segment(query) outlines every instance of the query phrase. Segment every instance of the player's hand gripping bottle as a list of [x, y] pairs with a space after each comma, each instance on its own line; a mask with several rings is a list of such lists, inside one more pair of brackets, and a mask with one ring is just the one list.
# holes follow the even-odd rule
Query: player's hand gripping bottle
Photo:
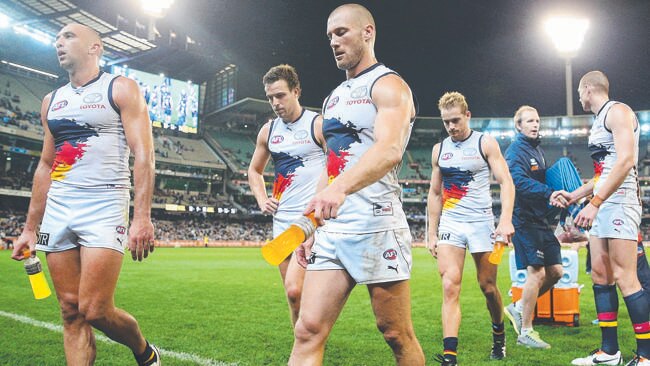
[[277, 237], [263, 246], [261, 250], [264, 258], [270, 265], [278, 265], [284, 261], [293, 251], [311, 235], [312, 235], [318, 225], [313, 212], [306, 216], [302, 216], [286, 230]]
[[42, 265], [38, 257], [32, 256], [30, 250], [24, 250], [23, 255], [25, 260], [24, 267], [28, 275], [35, 299], [45, 299], [51, 295], [51, 291], [42, 270]]

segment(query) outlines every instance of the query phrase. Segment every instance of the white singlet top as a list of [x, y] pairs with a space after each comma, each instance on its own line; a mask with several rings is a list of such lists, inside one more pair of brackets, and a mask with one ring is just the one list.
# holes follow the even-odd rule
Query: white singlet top
[[438, 160], [443, 182], [442, 193], [443, 205], [441, 217], [464, 222], [470, 222], [494, 220], [492, 210], [492, 200], [489, 181], [490, 171], [486, 158], [481, 148], [482, 133], [472, 130], [470, 134], [464, 141], [453, 141], [449, 136], [441, 143]]
[[[621, 102], [608, 101], [601, 109], [596, 116], [591, 129], [588, 141], [588, 145], [594, 164], [594, 187], [593, 194], [597, 194], [602, 185], [602, 183], [606, 181], [617, 158], [612, 131], [606, 126], [606, 119], [611, 107]], [[610, 203], [640, 204], [638, 178], [637, 166], [639, 145], [639, 136], [640, 130], [638, 121], [635, 116], [634, 143], [634, 166], [627, 174], [623, 182], [619, 187], [606, 201]]]
[[[330, 183], [339, 175], [354, 166], [362, 155], [375, 143], [374, 128], [377, 110], [371, 98], [373, 84], [383, 76], [396, 73], [378, 62], [354, 77], [343, 82], [332, 92], [323, 105], [323, 133], [328, 146], [327, 169]], [[330, 232], [353, 233], [369, 233], [409, 227], [401, 203], [401, 188], [398, 181], [399, 164], [377, 181], [346, 197], [343, 205], [339, 208], [337, 218], [329, 220], [321, 230]]]
[[294, 218], [302, 213], [315, 192], [318, 180], [325, 167], [325, 155], [322, 148], [317, 142], [314, 132], [314, 123], [318, 115], [316, 112], [303, 109], [301, 116], [294, 122], [288, 124], [277, 118], [271, 122], [267, 144], [274, 164], [275, 174], [273, 189], [273, 197], [279, 200], [279, 204], [275, 219]]
[[116, 75], [100, 72], [97, 78], [78, 88], [73, 88], [69, 83], [53, 92], [46, 116], [48, 127], [54, 138], [56, 151], [55, 160], [51, 169], [52, 189], [59, 187], [98, 188], [117, 188], [126, 189], [130, 187], [129, 150], [118, 108], [112, 98], [112, 88]]

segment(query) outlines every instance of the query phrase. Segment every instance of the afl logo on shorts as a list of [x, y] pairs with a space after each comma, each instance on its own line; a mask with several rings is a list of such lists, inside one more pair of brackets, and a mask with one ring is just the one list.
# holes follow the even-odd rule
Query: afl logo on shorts
[[612, 222], [614, 225], [619, 226], [623, 225], [624, 223], [625, 222], [621, 219], [614, 219]]
[[397, 251], [394, 249], [389, 249], [385, 251], [384, 250], [383, 257], [384, 259], [389, 260], [395, 260], [397, 257]]
[[40, 245], [48, 246], [49, 238], [50, 234], [48, 233], [39, 232], [38, 234], [37, 243], [35, 244]]
[[443, 154], [441, 158], [443, 160], [448, 160], [452, 158], [453, 157], [453, 153], [449, 152], [444, 154]]
[[334, 107], [338, 102], [339, 101], [339, 97], [337, 96], [335, 96], [328, 104], [326, 109], [330, 109]]
[[63, 108], [68, 104], [67, 100], [63, 100], [59, 102], [58, 102], [52, 106], [51, 111], [53, 112]]
[[126, 233], [126, 229], [125, 227], [120, 225], [116, 227], [116, 232], [121, 235], [124, 235]]
[[87, 95], [83, 98], [83, 102], [86, 103], [97, 103], [101, 101], [102, 99], [103, 98], [101, 93], [92, 93]]
[[285, 138], [281, 135], [276, 135], [272, 137], [271, 142], [272, 144], [276, 144], [281, 143], [284, 139]]

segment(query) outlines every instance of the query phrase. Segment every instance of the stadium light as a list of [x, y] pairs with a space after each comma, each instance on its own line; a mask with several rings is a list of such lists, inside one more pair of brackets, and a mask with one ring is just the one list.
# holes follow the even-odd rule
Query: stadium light
[[28, 36], [44, 44], [49, 45], [53, 45], [54, 41], [53, 37], [43, 32], [24, 25], [16, 25], [12, 28], [16, 34], [20, 34]]
[[57, 75], [40, 70], [26, 66], [19, 64], [18, 64], [4, 60], [0, 60], [0, 63], [14, 67], [20, 69], [28, 71], [42, 75], [55, 79], [59, 78], [58, 77]]
[[141, 0], [142, 8], [146, 14], [156, 18], [162, 18], [167, 10], [170, 8], [174, 1], [175, 0]]
[[7, 28], [9, 27], [11, 23], [11, 19], [7, 16], [4, 14], [0, 13], [0, 28]]
[[545, 21], [544, 26], [546, 31], [551, 38], [558, 52], [565, 60], [565, 80], [566, 92], [567, 116], [573, 116], [573, 103], [572, 70], [571, 59], [575, 57], [582, 44], [584, 37], [589, 26], [589, 21], [583, 18], [561, 17], [554, 17]]

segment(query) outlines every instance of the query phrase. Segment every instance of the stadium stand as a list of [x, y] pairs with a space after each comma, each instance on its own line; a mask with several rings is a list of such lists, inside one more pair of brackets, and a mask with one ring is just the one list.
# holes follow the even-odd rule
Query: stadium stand
[[404, 166], [400, 174], [400, 179], [422, 179], [429, 180], [431, 173], [431, 146], [424, 146], [416, 145], [414, 146], [410, 144], [407, 148], [406, 155], [408, 158], [408, 170], [405, 171]]
[[44, 96], [53, 89], [53, 85], [49, 85], [43, 82], [28, 78], [14, 75], [0, 73], [0, 95], [5, 99], [9, 100], [13, 107], [12, 109], [17, 112], [32, 111], [40, 111], [41, 102]]
[[240, 170], [244, 170], [247, 168], [253, 153], [255, 146], [255, 137], [239, 133], [231, 132], [219, 129], [209, 131], [209, 134], [217, 141], [218, 145], [229, 160], [237, 165]]
[[[264, 220], [244, 219], [233, 219], [215, 220], [209, 217], [201, 215], [175, 215], [159, 213], [153, 217], [156, 230], [156, 241], [167, 243], [177, 241], [202, 241], [204, 236], [208, 236], [210, 241], [245, 241], [261, 243], [271, 239], [272, 229], [272, 222], [268, 219]], [[3, 237], [18, 237], [25, 219], [25, 213], [19, 214], [3, 212], [0, 215], [0, 231], [4, 233]], [[411, 231], [415, 240], [419, 242], [424, 241], [425, 224], [419, 222], [411, 224]]]
[[158, 158], [165, 162], [188, 164], [196, 166], [219, 166], [225, 168], [225, 164], [213, 150], [208, 145], [205, 141], [175, 136], [170, 136], [156, 133], [155, 140], [155, 149]]
[[[256, 134], [226, 131], [221, 129], [212, 129], [206, 135], [206, 141], [212, 141], [215, 149], [231, 167], [232, 165], [234, 171], [241, 174], [245, 174], [253, 154], [255, 148]], [[274, 171], [272, 160], [269, 160], [264, 172], [266, 176], [271, 176]]]

